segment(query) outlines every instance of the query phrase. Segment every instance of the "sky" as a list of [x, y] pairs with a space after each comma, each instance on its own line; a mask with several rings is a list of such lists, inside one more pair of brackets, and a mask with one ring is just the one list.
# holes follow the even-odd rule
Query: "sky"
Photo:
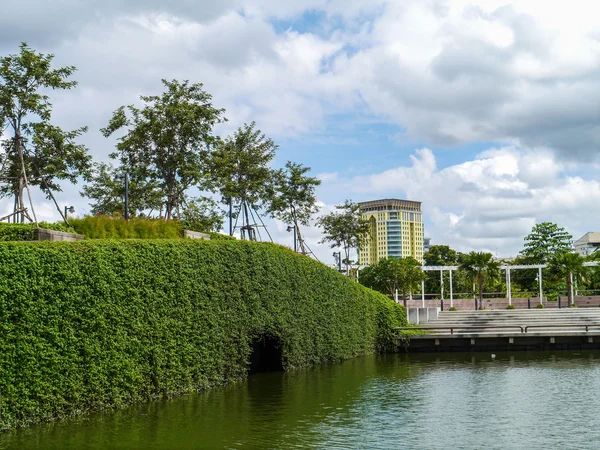
[[[273, 166], [282, 167], [288, 159], [308, 166], [323, 182], [316, 192], [324, 213], [348, 199], [359, 201], [393, 197], [422, 201], [426, 234], [434, 244], [445, 244], [461, 251], [490, 251], [500, 257], [516, 256], [534, 223], [552, 221], [566, 228], [576, 239], [589, 231], [600, 231], [600, 32], [596, 26], [600, 6], [591, 1], [545, 2], [534, 0], [394, 0], [176, 0], [166, 1], [74, 0], [0, 0], [0, 55], [16, 53], [22, 40], [39, 52], [56, 54], [55, 65], [75, 65], [77, 89], [52, 93], [54, 123], [70, 130], [87, 124], [89, 131], [82, 139], [96, 160], [106, 161], [116, 142], [99, 134], [118, 106], [139, 103], [139, 96], [162, 93], [161, 78], [201, 82], [216, 106], [225, 108], [228, 121], [214, 131], [223, 137], [251, 120], [280, 146]], [[79, 195], [82, 186], [65, 185], [57, 197], [60, 205], [74, 205], [78, 215], [89, 213], [88, 201]], [[320, 243], [321, 231], [312, 226], [304, 231], [307, 242], [322, 262], [333, 263], [332, 249]], [[275, 241], [291, 247], [292, 237], [284, 224], [269, 220], [267, 224]], [[34, 193], [36, 211], [41, 219], [56, 220], [59, 213], [38, 193]], [[0, 212], [12, 209], [10, 198], [0, 202]]]

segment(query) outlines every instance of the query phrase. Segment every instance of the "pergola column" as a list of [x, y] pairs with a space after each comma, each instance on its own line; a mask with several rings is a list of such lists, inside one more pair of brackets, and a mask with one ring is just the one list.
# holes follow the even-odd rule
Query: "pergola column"
[[441, 300], [445, 299], [444, 298], [444, 292], [443, 275], [443, 270], [440, 270], [440, 277], [441, 295]]
[[449, 277], [450, 295], [450, 307], [453, 307], [453, 285], [452, 270], [449, 270]]
[[423, 308], [425, 304], [425, 281], [426, 280], [422, 279], [421, 288], [421, 297]]
[[512, 300], [511, 285], [510, 268], [507, 267], [505, 270], [506, 272], [506, 278], [507, 294], [509, 302], [509, 305], [512, 305]]
[[543, 296], [542, 277], [542, 267], [539, 267], [538, 270], [539, 291], [539, 294], [540, 304], [543, 304]]

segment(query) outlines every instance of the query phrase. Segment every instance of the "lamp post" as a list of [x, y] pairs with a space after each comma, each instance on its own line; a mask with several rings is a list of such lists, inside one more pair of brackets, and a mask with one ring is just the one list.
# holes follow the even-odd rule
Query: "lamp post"
[[75, 208], [72, 206], [66, 207], [68, 206], [64, 206], [64, 216], [66, 220], [67, 218], [69, 213], [73, 214], [75, 212]]
[[294, 247], [294, 251], [297, 252], [297, 232], [295, 224], [294, 226], [288, 226], [287, 228], [287, 232], [289, 232], [293, 231]]
[[338, 271], [341, 272], [341, 252], [337, 251], [339, 252], [333, 252], [333, 257], [334, 257], [337, 264]]
[[116, 176], [116, 180], [124, 180], [125, 187], [124, 200], [124, 217], [127, 222], [129, 219], [129, 176], [128, 172], [124, 172], [124, 174], [122, 175], [118, 175]]

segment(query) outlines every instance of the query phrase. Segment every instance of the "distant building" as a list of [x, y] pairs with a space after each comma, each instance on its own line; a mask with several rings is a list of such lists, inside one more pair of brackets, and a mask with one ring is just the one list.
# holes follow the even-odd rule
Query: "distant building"
[[578, 240], [574, 242], [574, 248], [576, 252], [583, 256], [587, 256], [593, 253], [600, 248], [600, 232], [588, 232]]
[[371, 233], [369, 241], [364, 248], [359, 249], [359, 264], [364, 265], [373, 264], [386, 257], [406, 257], [410, 256], [423, 263], [424, 240], [423, 235], [423, 225], [421, 207], [421, 202], [408, 200], [394, 199], [383, 199], [359, 203], [361, 216], [369, 221], [371, 225]]
[[429, 251], [431, 244], [431, 238], [429, 237], [424, 237], [423, 240], [424, 253], [427, 253], [425, 252]]

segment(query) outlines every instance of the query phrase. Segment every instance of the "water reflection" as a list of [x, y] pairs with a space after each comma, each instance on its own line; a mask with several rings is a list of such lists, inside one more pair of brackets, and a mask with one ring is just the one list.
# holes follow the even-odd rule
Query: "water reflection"
[[596, 442], [600, 436], [600, 420], [594, 415], [600, 404], [600, 397], [595, 394], [600, 386], [600, 352], [557, 353], [496, 353], [495, 359], [489, 354], [449, 354], [373, 356], [286, 373], [269, 373], [253, 375], [244, 383], [196, 395], [135, 406], [121, 411], [93, 415], [85, 418], [0, 435], [0, 449], [109, 449], [292, 448], [400, 448], [423, 449], [448, 448], [540, 448], [597, 448]]

